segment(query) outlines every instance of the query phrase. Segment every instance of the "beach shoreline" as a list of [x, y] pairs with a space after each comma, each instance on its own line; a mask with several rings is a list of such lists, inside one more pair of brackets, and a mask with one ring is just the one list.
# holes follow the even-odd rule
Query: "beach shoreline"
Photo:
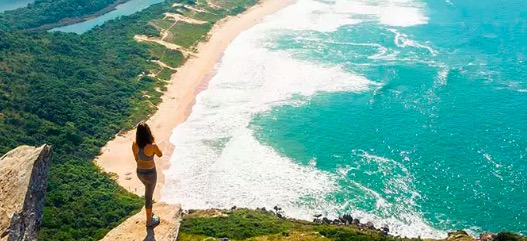
[[[215, 66], [221, 59], [225, 50], [229, 45], [239, 34], [257, 24], [266, 16], [278, 11], [295, 2], [297, 0], [262, 0], [242, 14], [225, 18], [216, 23], [210, 32], [208, 40], [198, 44], [196, 56], [191, 58], [173, 75], [162, 97], [162, 102], [157, 106], [157, 110], [147, 121], [152, 130], [158, 144], [164, 153], [163, 158], [156, 158], [156, 167], [158, 171], [158, 180], [154, 195], [156, 201], [160, 200], [165, 178], [163, 173], [170, 165], [170, 159], [174, 150], [178, 150], [169, 141], [173, 130], [176, 126], [185, 121], [190, 114], [195, 102], [195, 98], [199, 92], [205, 89], [209, 81], [215, 73]], [[115, 181], [127, 190], [140, 196], [144, 195], [144, 187], [135, 174], [136, 166], [131, 150], [131, 146], [135, 136], [135, 130], [129, 130], [118, 135], [101, 148], [101, 154], [94, 161], [104, 172], [116, 174]]]

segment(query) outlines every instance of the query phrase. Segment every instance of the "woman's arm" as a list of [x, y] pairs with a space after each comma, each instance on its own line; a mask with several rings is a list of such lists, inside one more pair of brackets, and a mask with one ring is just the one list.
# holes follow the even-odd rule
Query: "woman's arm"
[[135, 142], [133, 142], [132, 147], [133, 154], [136, 162], [138, 161], [138, 154], [139, 148]]
[[163, 155], [163, 154], [158, 145], [154, 144], [153, 146], [155, 147], [154, 149], [155, 153], [158, 157], [162, 157]]

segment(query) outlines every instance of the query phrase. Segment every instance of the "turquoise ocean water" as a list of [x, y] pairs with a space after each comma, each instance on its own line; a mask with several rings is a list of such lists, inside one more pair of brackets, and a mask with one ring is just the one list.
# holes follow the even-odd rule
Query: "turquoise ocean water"
[[227, 50], [206, 90], [200, 93], [189, 120], [175, 129], [171, 140], [176, 146], [163, 195], [165, 201], [182, 203], [185, 208], [245, 206], [256, 207], [281, 205], [289, 216], [311, 219], [313, 214], [322, 213], [331, 217], [346, 213], [376, 225], [389, 224], [392, 234], [443, 238], [449, 230], [464, 229], [472, 233], [507, 230], [527, 234], [527, 2], [522, 0], [494, 1], [467, 0], [435, 1], [340, 0], [330, 1], [300, 0], [295, 4], [269, 17], [260, 24], [240, 35]]

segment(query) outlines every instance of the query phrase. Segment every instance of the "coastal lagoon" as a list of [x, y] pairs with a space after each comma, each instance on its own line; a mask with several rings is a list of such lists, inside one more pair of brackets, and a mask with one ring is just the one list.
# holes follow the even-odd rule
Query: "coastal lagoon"
[[0, 13], [7, 11], [12, 10], [19, 8], [25, 7], [29, 4], [35, 1], [33, 0], [3, 0], [1, 1], [0, 2]]
[[71, 32], [81, 34], [99, 25], [101, 25], [110, 20], [115, 19], [122, 16], [127, 16], [132, 14], [143, 10], [154, 4], [163, 2], [165, 0], [130, 0], [125, 3], [118, 5], [115, 10], [109, 12], [102, 15], [89, 20], [66, 26], [55, 28], [49, 31]]
[[312, 220], [314, 213], [332, 217], [348, 213], [364, 222], [373, 221], [377, 227], [387, 223], [392, 234], [415, 237], [445, 237], [448, 230], [464, 229], [473, 234], [485, 231], [497, 232], [504, 230], [527, 234], [527, 46], [527, 4], [524, 0], [496, 1], [464, 0], [452, 1], [384, 0], [342, 0], [326, 1], [300, 0], [287, 8], [268, 17], [260, 24], [241, 34], [227, 49], [206, 89], [197, 96], [196, 103], [187, 121], [174, 129], [171, 141], [175, 146], [161, 201], [181, 202], [185, 209], [245, 207], [266, 207], [281, 206], [288, 216]]

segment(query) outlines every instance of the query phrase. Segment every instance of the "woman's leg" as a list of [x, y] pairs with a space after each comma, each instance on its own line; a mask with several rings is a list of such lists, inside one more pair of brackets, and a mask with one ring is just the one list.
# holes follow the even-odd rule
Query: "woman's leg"
[[156, 183], [156, 177], [149, 176], [149, 181], [150, 182], [145, 185], [145, 207], [146, 211], [147, 225], [152, 223], [152, 215], [153, 197], [153, 193], [155, 189]]
[[156, 170], [153, 170], [146, 173], [143, 172], [145, 171], [138, 172], [138, 176], [141, 181], [145, 186], [145, 196], [144, 194], [145, 201], [145, 205], [146, 215], [147, 225], [150, 225], [152, 223], [152, 219], [153, 193], [154, 192], [157, 181], [157, 174]]

